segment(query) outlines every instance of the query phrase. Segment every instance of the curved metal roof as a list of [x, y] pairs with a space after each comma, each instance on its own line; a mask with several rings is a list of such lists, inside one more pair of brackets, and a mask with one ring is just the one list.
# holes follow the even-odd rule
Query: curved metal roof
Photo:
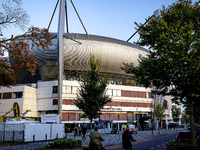
[[[87, 40], [96, 41], [100, 41], [105, 42], [118, 44], [131, 47], [136, 48], [142, 50], [146, 52], [148, 52], [150, 51], [146, 49], [142, 47], [141, 47], [138, 45], [125, 41], [121, 40], [108, 37], [101, 36], [97, 35], [90, 35], [89, 33], [89, 35], [77, 33], [64, 33], [64, 37], [68, 37], [74, 39]], [[51, 33], [53, 37], [57, 36], [57, 34], [55, 33]]]

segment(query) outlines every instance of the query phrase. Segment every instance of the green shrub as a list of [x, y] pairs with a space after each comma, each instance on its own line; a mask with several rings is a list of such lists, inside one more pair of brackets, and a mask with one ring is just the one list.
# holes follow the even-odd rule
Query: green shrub
[[67, 148], [72, 149], [73, 148], [80, 147], [82, 145], [82, 141], [81, 140], [67, 139], [58, 139], [56, 140], [52, 143], [47, 144], [46, 147], [47, 148]]
[[200, 150], [200, 145], [198, 144], [197, 146], [193, 146], [192, 144], [188, 142], [188, 143], [174, 142], [170, 142], [166, 144], [167, 146], [167, 150]]

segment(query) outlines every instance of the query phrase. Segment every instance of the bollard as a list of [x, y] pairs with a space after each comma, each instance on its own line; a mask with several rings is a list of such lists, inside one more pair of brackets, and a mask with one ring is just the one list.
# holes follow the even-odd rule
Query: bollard
[[13, 136], [12, 140], [14, 143], [14, 140], [15, 130], [13, 130]]
[[33, 144], [35, 141], [35, 135], [33, 135]]
[[56, 138], [57, 140], [58, 138], [58, 132]]
[[47, 142], [47, 134], [45, 134], [45, 139]]
[[25, 131], [23, 129], [22, 135], [23, 133], [22, 137], [23, 135], [22, 139], [23, 143], [24, 141], [25, 134], [24, 133]]

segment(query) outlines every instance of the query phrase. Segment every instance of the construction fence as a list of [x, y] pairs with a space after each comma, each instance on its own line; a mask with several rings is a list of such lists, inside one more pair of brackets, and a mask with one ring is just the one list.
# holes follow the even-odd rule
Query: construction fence
[[9, 124], [4, 123], [0, 124], [0, 142], [8, 141], [25, 142], [31, 142], [40, 141], [53, 140], [59, 138], [63, 138], [65, 134], [64, 131], [64, 124], [24, 124], [26, 123], [10, 124]]

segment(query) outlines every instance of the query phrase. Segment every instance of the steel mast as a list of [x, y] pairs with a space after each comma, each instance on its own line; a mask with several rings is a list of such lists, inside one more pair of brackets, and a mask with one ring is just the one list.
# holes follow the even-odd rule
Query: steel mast
[[60, 123], [62, 123], [62, 96], [63, 80], [63, 46], [64, 48], [63, 43], [64, 28], [65, 8], [65, 0], [60, 0], [60, 7], [59, 11], [58, 28], [57, 37], [58, 41], [57, 39], [58, 55], [58, 113], [60, 116]]

